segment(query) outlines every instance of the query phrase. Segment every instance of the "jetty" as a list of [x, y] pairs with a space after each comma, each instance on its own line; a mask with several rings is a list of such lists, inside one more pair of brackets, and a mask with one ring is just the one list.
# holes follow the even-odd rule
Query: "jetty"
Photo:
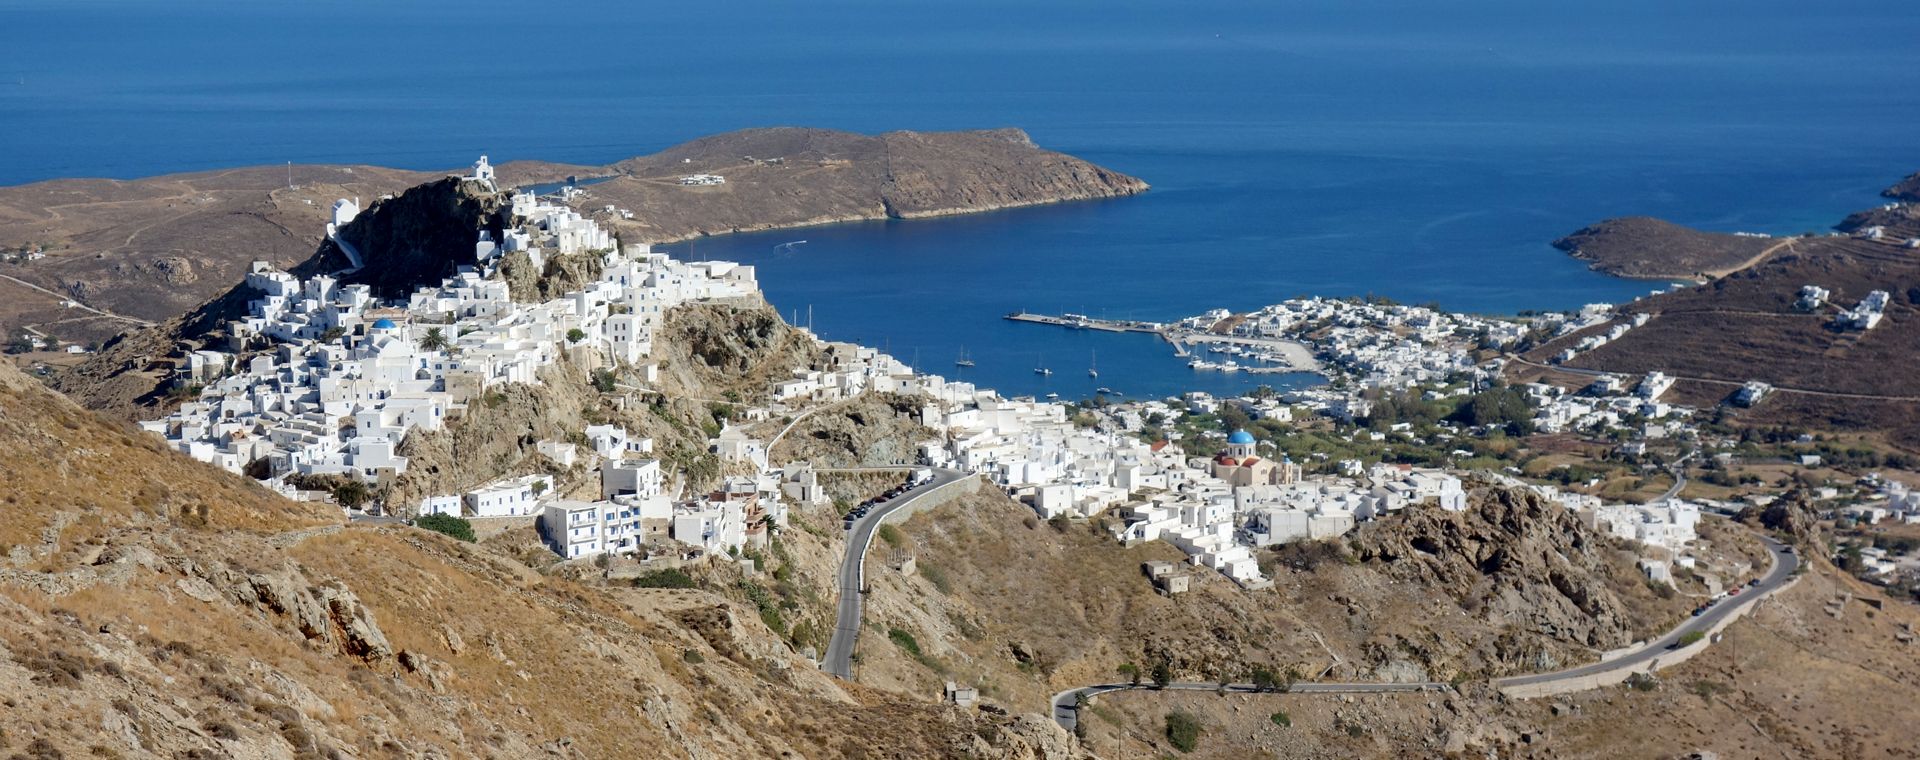
[[1021, 311], [1005, 315], [1008, 320], [1061, 326], [1078, 329], [1088, 329], [1115, 332], [1139, 332], [1163, 334], [1167, 327], [1162, 323], [1134, 320], [1110, 320], [1093, 318], [1085, 315], [1068, 313], [1056, 316]]
[[1069, 313], [1058, 315], [1049, 315], [1021, 311], [1007, 314], [1005, 320], [1060, 326], [1075, 329], [1096, 330], [1110, 332], [1123, 332], [1146, 333], [1158, 335], [1172, 345], [1177, 356], [1184, 357], [1189, 355], [1186, 346], [1177, 338], [1166, 324], [1140, 320], [1112, 320], [1095, 318], [1085, 315]]
[[1234, 336], [1191, 330], [1178, 325], [1140, 320], [1109, 320], [1071, 313], [1052, 315], [1022, 311], [1006, 314], [1005, 320], [1059, 326], [1067, 328], [1119, 332], [1151, 333], [1170, 343], [1177, 357], [1186, 358], [1191, 357], [1191, 345], [1206, 343], [1229, 346], [1242, 350], [1257, 350], [1264, 354], [1255, 357], [1281, 366], [1242, 366], [1235, 371], [1265, 374], [1303, 371], [1318, 372], [1321, 368], [1311, 349], [1298, 341], [1280, 338]]

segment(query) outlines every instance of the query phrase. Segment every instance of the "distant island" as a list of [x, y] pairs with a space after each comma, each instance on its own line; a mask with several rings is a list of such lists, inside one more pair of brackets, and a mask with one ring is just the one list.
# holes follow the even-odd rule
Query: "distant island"
[[[289, 269], [316, 253], [332, 203], [339, 198], [358, 198], [359, 206], [450, 174], [355, 165], [274, 165], [133, 179], [64, 179], [0, 188], [0, 303], [0, 331], [11, 337], [28, 325], [66, 343], [98, 343], [139, 322], [161, 322], [181, 314], [235, 285], [255, 259]], [[741, 130], [694, 140], [656, 153], [599, 166], [511, 160], [496, 167], [502, 186], [554, 185], [578, 177], [585, 192], [572, 203], [629, 242], [664, 243], [712, 234], [886, 218], [911, 219], [1141, 193], [1147, 182], [1038, 146], [1021, 129], [863, 134], [821, 129], [781, 127]]]

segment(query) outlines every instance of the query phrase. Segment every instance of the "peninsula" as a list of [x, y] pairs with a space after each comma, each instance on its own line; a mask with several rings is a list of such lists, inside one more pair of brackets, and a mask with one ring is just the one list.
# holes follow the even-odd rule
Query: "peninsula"
[[[356, 165], [276, 165], [133, 179], [61, 179], [0, 189], [0, 328], [11, 340], [24, 330], [53, 346], [98, 344], [132, 325], [173, 318], [239, 283], [253, 260], [289, 269], [315, 253], [334, 200], [355, 197], [362, 206], [448, 174]], [[553, 185], [580, 177], [582, 191], [568, 202], [627, 242], [662, 243], [715, 234], [861, 220], [917, 218], [1137, 194], [1149, 186], [1141, 180], [1036, 145], [1019, 129], [865, 134], [821, 129], [780, 127], [732, 131], [602, 166], [512, 160], [495, 166], [501, 187]]]
[[1840, 430], [1879, 436], [1902, 447], [1920, 444], [1920, 385], [1899, 368], [1910, 365], [1920, 347], [1913, 314], [1920, 292], [1911, 287], [1920, 273], [1920, 207], [1898, 200], [1914, 192], [1914, 176], [1882, 193], [1895, 201], [1846, 216], [1830, 234], [1755, 239], [1734, 250], [1728, 238], [1662, 222], [1604, 223], [1575, 234], [1584, 256], [1609, 263], [1606, 271], [1636, 272], [1641, 263], [1675, 259], [1672, 252], [1703, 252], [1671, 273], [1707, 271], [1714, 264], [1748, 256], [1751, 260], [1715, 273], [1696, 286], [1656, 294], [1622, 305], [1614, 318], [1535, 344], [1508, 367], [1510, 379], [1583, 387], [1608, 374], [1631, 378], [1659, 372], [1673, 379], [1673, 396], [1684, 404], [1711, 405], [1744, 392], [1752, 398], [1772, 394], [1771, 400], [1740, 413], [1749, 424], [1816, 430]]

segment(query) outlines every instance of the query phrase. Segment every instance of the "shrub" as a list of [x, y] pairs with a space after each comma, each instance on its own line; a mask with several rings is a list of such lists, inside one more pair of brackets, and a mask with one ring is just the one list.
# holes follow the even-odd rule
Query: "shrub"
[[418, 518], [415, 522], [416, 527], [440, 533], [467, 542], [474, 542], [476, 538], [471, 523], [465, 519], [448, 515], [434, 514]]
[[687, 664], [699, 665], [705, 662], [704, 658], [699, 652], [689, 649], [682, 652], [682, 661]]
[[1703, 631], [1690, 631], [1682, 636], [1677, 640], [1677, 644], [1682, 647], [1691, 645], [1699, 642], [1704, 639], [1706, 634]]
[[1165, 735], [1172, 746], [1182, 752], [1191, 752], [1195, 750], [1201, 733], [1201, 726], [1195, 717], [1185, 712], [1175, 711], [1167, 714], [1165, 718]]
[[640, 588], [687, 589], [696, 587], [694, 579], [682, 570], [675, 568], [669, 568], [640, 575], [633, 580], [633, 586]]
[[1269, 719], [1276, 725], [1284, 728], [1291, 726], [1291, 720], [1289, 715], [1285, 711], [1273, 713]]
[[888, 639], [916, 658], [920, 657], [922, 653], [915, 637], [909, 632], [899, 628], [891, 628], [888, 632]]
[[891, 547], [895, 548], [899, 548], [905, 539], [897, 527], [891, 524], [882, 524], [877, 531], [877, 536]]

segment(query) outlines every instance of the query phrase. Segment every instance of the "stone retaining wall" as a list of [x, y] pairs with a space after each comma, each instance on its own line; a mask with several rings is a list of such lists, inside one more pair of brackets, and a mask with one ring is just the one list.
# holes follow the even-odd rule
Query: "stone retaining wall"
[[938, 487], [914, 499], [912, 503], [881, 517], [880, 524], [893, 524], [902, 523], [914, 515], [942, 506], [955, 500], [978, 492], [983, 484], [981, 478], [975, 474]]

